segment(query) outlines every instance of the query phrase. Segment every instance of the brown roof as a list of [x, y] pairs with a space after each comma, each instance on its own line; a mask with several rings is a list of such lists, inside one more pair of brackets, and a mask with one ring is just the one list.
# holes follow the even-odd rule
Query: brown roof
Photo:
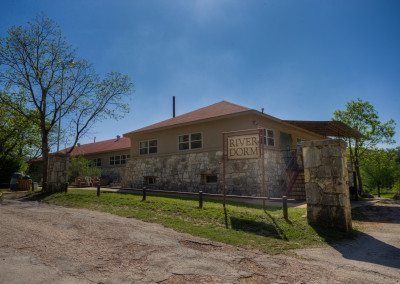
[[[72, 155], [87, 155], [105, 152], [108, 152], [120, 150], [130, 149], [131, 143], [130, 144], [130, 139], [125, 137], [119, 137], [121, 138], [116, 138], [108, 140], [85, 144], [77, 145], [73, 150], [71, 154]], [[71, 148], [67, 148], [59, 151], [65, 153]]]
[[237, 113], [251, 110], [249, 108], [238, 105], [226, 101], [222, 101], [211, 105], [195, 110], [191, 112], [168, 119], [139, 129], [129, 133], [132, 133], [153, 130], [160, 128], [171, 126], [203, 120]]
[[342, 122], [338, 121], [305, 121], [287, 120], [283, 121], [296, 126], [313, 132], [324, 136], [353, 138], [357, 139], [362, 137], [361, 133], [355, 129], [352, 128], [346, 124]]
[[[119, 138], [111, 139], [92, 143], [76, 145], [71, 154], [72, 155], [87, 155], [108, 152], [123, 150], [129, 150], [131, 146], [130, 139], [125, 137], [121, 137]], [[33, 163], [42, 161], [42, 157], [38, 157], [28, 161]], [[71, 147], [58, 151], [61, 153], [66, 153]]]
[[223, 117], [234, 114], [253, 112], [259, 115], [263, 115], [264, 116], [282, 123], [288, 125], [318, 134], [325, 137], [329, 136], [344, 137], [360, 138], [361, 134], [356, 130], [341, 122], [337, 121], [306, 121], [282, 120], [255, 110], [225, 101], [223, 101], [201, 108], [185, 114], [159, 122], [134, 131], [129, 133], [145, 132], [163, 128], [167, 128], [190, 123], [200, 122], [205, 120]]

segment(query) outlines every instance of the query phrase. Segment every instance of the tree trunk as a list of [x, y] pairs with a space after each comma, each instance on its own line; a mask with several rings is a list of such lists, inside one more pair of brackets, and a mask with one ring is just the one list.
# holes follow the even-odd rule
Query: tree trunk
[[353, 185], [355, 190], [355, 194], [354, 198], [357, 202], [359, 199], [358, 188], [357, 175], [355, 171], [355, 167], [354, 166], [355, 162], [354, 161], [354, 156], [351, 141], [350, 137], [348, 141], [349, 145], [350, 161], [352, 174], [353, 180]]
[[379, 187], [378, 185], [378, 197], [381, 197], [380, 185]]
[[360, 169], [359, 153], [358, 148], [359, 148], [357, 139], [356, 141], [355, 150], [355, 168], [357, 176], [358, 186], [358, 190], [360, 195], [362, 194], [363, 190], [362, 185], [362, 181]]
[[43, 167], [42, 172], [43, 178], [42, 185], [42, 189], [45, 193], [48, 189], [47, 185], [48, 177], [48, 164], [49, 154], [48, 139], [48, 135], [46, 131], [42, 131], [42, 149]]

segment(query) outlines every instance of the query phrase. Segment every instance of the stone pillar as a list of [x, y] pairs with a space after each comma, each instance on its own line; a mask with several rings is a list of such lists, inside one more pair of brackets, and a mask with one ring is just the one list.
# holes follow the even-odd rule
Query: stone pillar
[[48, 173], [48, 182], [47, 186], [49, 192], [59, 192], [64, 191], [65, 185], [68, 181], [69, 156], [64, 154], [49, 154]]
[[319, 141], [306, 141], [302, 143], [306, 195], [307, 207], [307, 215], [308, 223], [319, 226], [335, 228], [344, 231], [349, 231], [352, 229], [351, 208], [349, 194], [348, 174], [346, 152], [346, 144], [343, 140], [337, 139], [330, 139]]

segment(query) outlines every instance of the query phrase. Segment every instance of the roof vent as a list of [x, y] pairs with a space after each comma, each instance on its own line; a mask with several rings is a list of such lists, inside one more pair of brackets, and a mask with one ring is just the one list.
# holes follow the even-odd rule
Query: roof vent
[[264, 108], [261, 108], [261, 113], [265, 114], [264, 113]]
[[115, 136], [117, 137], [117, 141], [120, 140], [121, 136], [119, 135]]
[[78, 148], [81, 144], [79, 143], [77, 143]]

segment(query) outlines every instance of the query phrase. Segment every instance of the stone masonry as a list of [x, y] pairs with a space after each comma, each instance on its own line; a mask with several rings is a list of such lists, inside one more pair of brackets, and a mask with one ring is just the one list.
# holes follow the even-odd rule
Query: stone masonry
[[348, 231], [352, 229], [350, 198], [349, 199], [348, 176], [346, 153], [346, 144], [343, 140], [337, 139], [335, 140], [307, 141], [302, 143], [307, 207], [307, 215], [308, 223], [320, 226], [337, 228], [343, 231]]
[[65, 185], [68, 181], [68, 172], [69, 160], [69, 156], [64, 154], [52, 154], [49, 156], [48, 167], [48, 178], [47, 187], [50, 192], [59, 192], [65, 190]]
[[[180, 154], [139, 157], [132, 157], [128, 163], [122, 176], [122, 186], [128, 188], [141, 188], [144, 184], [144, 177], [155, 177], [156, 181], [154, 186], [159, 189], [178, 191], [182, 191], [197, 192], [201, 190], [208, 193], [221, 193], [222, 167], [222, 151], [211, 151], [207, 152], [179, 153]], [[261, 163], [259, 159], [248, 159], [246, 160], [234, 160], [226, 161], [226, 176], [227, 194], [258, 196], [264, 196], [262, 189], [262, 180]], [[268, 189], [273, 197], [281, 197], [282, 174], [284, 170], [285, 166], [281, 151], [266, 148], [264, 161], [266, 174], [265, 176], [267, 191]], [[217, 182], [213, 183], [205, 183], [205, 175], [212, 175], [217, 176]]]

